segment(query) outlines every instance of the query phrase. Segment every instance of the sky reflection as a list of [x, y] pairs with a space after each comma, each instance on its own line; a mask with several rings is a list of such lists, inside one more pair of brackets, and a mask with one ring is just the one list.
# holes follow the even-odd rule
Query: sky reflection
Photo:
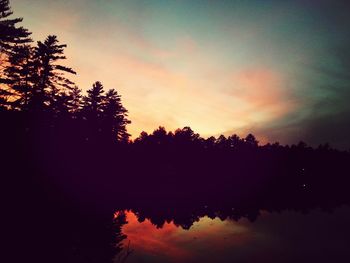
[[132, 212], [126, 212], [128, 224], [123, 227], [123, 232], [128, 238], [125, 243], [130, 242], [131, 247], [135, 252], [129, 262], [136, 262], [140, 259], [152, 261], [155, 260], [164, 260], [171, 262], [186, 262], [201, 258], [205, 259], [211, 255], [220, 253], [235, 246], [246, 244], [249, 238], [249, 231], [248, 227], [233, 221], [222, 221], [218, 218], [212, 219], [205, 217], [194, 223], [189, 230], [178, 227], [171, 221], [164, 224], [163, 228], [158, 228], [151, 223], [148, 219], [142, 222], [138, 222], [137, 216]]
[[130, 241], [130, 246], [134, 251], [126, 262], [342, 262], [350, 257], [350, 253], [347, 248], [350, 243], [350, 231], [347, 226], [350, 219], [350, 209], [346, 207], [340, 207], [333, 213], [327, 213], [316, 210], [306, 215], [290, 211], [280, 214], [263, 212], [256, 222], [252, 223], [246, 219], [242, 219], [237, 222], [230, 220], [222, 221], [218, 218], [212, 219], [205, 217], [194, 223], [189, 230], [178, 227], [172, 222], [166, 222], [162, 228], [155, 227], [148, 218], [140, 223], [133, 212], [126, 212], [128, 223], [122, 229], [123, 233], [127, 235], [126, 244]]

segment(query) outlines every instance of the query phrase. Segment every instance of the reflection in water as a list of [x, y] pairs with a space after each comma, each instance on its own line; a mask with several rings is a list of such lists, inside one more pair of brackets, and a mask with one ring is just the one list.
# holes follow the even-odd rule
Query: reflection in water
[[202, 218], [197, 222], [193, 224], [189, 230], [184, 230], [183, 228], [175, 226], [174, 222], [165, 223], [163, 227], [158, 229], [147, 219], [143, 223], [138, 222], [135, 214], [131, 212], [127, 212], [127, 220], [129, 223], [123, 227], [123, 233], [126, 234], [131, 243], [134, 250], [143, 256], [155, 257], [165, 259], [171, 259], [175, 261], [180, 262], [179, 260], [189, 260], [190, 258], [197, 257], [205, 251], [218, 252], [223, 249], [227, 249], [233, 245], [239, 243], [244, 243], [248, 237], [247, 233], [248, 229], [244, 226], [231, 221], [222, 221], [217, 218], [213, 220], [207, 217]]
[[140, 223], [135, 213], [128, 211], [126, 213], [128, 224], [124, 225], [122, 229], [127, 238], [124, 242], [125, 246], [129, 241], [133, 252], [126, 262], [349, 262], [350, 256], [348, 249], [350, 242], [350, 231], [347, 225], [350, 220], [350, 207], [341, 207], [331, 214], [316, 210], [307, 215], [295, 212], [285, 212], [281, 214], [263, 212], [257, 221], [253, 223], [246, 219], [242, 219], [237, 222], [232, 220], [226, 220], [222, 221], [218, 218], [212, 219], [208, 217], [202, 217], [187, 230], [177, 226], [171, 221], [164, 224], [162, 228], [158, 228], [147, 219]]

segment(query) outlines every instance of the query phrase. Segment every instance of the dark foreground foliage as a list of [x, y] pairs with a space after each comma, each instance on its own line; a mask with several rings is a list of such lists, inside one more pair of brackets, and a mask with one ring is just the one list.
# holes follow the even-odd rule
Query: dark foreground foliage
[[243, 216], [255, 221], [261, 210], [278, 211], [289, 209], [305, 212], [317, 207], [329, 211], [341, 204], [349, 204], [349, 168], [350, 154], [332, 149], [327, 145], [314, 149], [302, 143], [290, 146], [270, 145], [259, 146], [251, 134], [244, 139], [235, 136], [203, 139], [189, 128], [180, 129], [170, 134], [160, 127], [150, 135], [144, 133], [134, 142], [119, 141], [103, 134], [103, 128], [95, 133], [87, 132], [85, 120], [71, 117], [55, 117], [46, 112], [34, 113], [15, 111], [4, 111], [0, 114], [1, 128], [2, 191], [5, 208], [4, 214], [8, 245], [26, 241], [26, 246], [20, 246], [22, 253], [16, 253], [18, 247], [14, 246], [13, 257], [21, 259], [34, 258], [39, 262], [110, 262], [121, 248], [116, 246], [124, 239], [119, 228], [126, 222], [122, 215], [113, 225], [113, 215], [116, 210], [133, 209], [141, 219], [148, 218], [160, 228], [166, 221], [173, 220], [184, 228], [188, 228], [203, 215], [237, 220]]

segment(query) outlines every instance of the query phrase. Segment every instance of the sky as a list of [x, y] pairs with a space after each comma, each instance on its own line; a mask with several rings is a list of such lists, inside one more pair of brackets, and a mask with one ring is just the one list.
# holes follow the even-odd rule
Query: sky
[[59, 0], [12, 0], [11, 4], [15, 15], [24, 18], [23, 25], [33, 32], [34, 41], [44, 40], [47, 35], [55, 34], [61, 42], [67, 44], [66, 54], [68, 58], [66, 63], [79, 73], [71, 78], [85, 91], [96, 81], [101, 81], [106, 89], [114, 88], [121, 94], [124, 106], [128, 109], [132, 124], [127, 128], [134, 139], [142, 131], [151, 132], [159, 126], [165, 126], [168, 131], [189, 126], [204, 137], [236, 134], [243, 136], [253, 132], [262, 143], [279, 141], [283, 144], [297, 143], [300, 139], [312, 145], [328, 142], [335, 147], [343, 149], [350, 148], [350, 66], [350, 5], [347, 1], [301, 0], [280, 1], [178, 0]]

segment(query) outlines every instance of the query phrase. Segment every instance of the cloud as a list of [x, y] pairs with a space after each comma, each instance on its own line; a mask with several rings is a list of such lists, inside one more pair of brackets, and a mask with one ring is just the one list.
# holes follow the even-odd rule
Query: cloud
[[308, 90], [309, 95], [304, 93], [304, 98], [300, 98], [298, 109], [278, 118], [274, 122], [268, 123], [263, 123], [249, 128], [259, 136], [266, 136], [267, 140], [272, 141], [279, 141], [283, 143], [296, 143], [302, 140], [313, 146], [328, 142], [334, 147], [342, 149], [349, 149], [350, 145], [350, 115], [350, 106], [349, 102], [350, 94], [350, 53], [347, 48], [341, 47], [334, 49], [330, 49], [328, 53], [336, 62], [330, 65], [326, 64], [308, 65], [309, 68], [317, 78], [317, 82], [309, 82], [310, 87]]
[[240, 99], [248, 105], [249, 111], [267, 112], [271, 114], [271, 118], [275, 118], [279, 116], [283, 115], [292, 110], [293, 105], [291, 101], [287, 83], [282, 74], [275, 70], [264, 67], [252, 67], [254, 68], [243, 69], [234, 74], [232, 78], [233, 82], [233, 87], [230, 92], [230, 95]]
[[232, 75], [230, 88], [225, 90], [228, 96], [233, 98], [240, 103], [241, 111], [237, 110], [237, 117], [244, 121], [239, 127], [231, 127], [222, 133], [228, 136], [234, 133], [243, 136], [252, 132], [259, 137], [260, 141], [267, 141], [270, 133], [269, 129], [264, 130], [258, 127], [272, 127], [274, 123], [288, 116], [298, 110], [299, 106], [288, 86], [288, 80], [277, 70], [271, 68], [260, 66], [256, 66], [235, 71]]

